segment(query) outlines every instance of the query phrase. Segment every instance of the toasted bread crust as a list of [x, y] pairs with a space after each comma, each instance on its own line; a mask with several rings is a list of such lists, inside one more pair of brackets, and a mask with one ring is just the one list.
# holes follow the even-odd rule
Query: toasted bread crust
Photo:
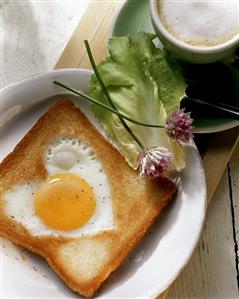
[[[140, 178], [137, 172], [130, 168], [120, 154], [95, 128], [80, 110], [66, 99], [59, 101], [51, 107], [49, 111], [44, 114], [16, 147], [13, 152], [8, 155], [0, 165], [1, 196], [0, 201], [0, 235], [42, 256], [70, 288], [82, 295], [89, 297], [93, 295], [107, 278], [111, 272], [118, 268], [130, 251], [144, 235], [162, 209], [175, 196], [176, 188], [174, 184], [166, 178], [161, 178], [156, 181], [152, 181]], [[36, 180], [46, 180], [47, 174], [43, 161], [43, 154], [48, 144], [52, 142], [59, 136], [74, 136], [79, 138], [94, 149], [108, 177], [112, 195], [113, 212], [115, 221], [115, 229], [108, 231], [104, 231], [95, 235], [76, 238], [50, 237], [39, 237], [33, 236], [19, 223], [8, 217], [4, 212], [4, 193], [20, 183]], [[92, 256], [92, 276], [87, 276], [77, 252], [89, 245], [96, 251]], [[94, 260], [93, 255], [104, 253], [105, 255], [100, 264], [99, 260]]]

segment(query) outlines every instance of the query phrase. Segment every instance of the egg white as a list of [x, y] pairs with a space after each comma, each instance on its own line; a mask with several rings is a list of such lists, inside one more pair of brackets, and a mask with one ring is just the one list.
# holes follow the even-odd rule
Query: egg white
[[17, 186], [6, 193], [5, 198], [5, 213], [16, 221], [21, 223], [33, 236], [58, 236], [73, 237], [90, 235], [102, 231], [114, 228], [114, 222], [110, 188], [107, 176], [104, 171], [100, 161], [93, 149], [81, 141], [77, 138], [63, 137], [56, 140], [48, 146], [44, 154], [44, 164], [49, 176], [59, 173], [72, 173], [81, 176], [93, 189], [95, 195], [96, 205], [94, 213], [87, 223], [80, 228], [71, 231], [67, 231], [56, 230], [47, 226], [36, 214], [34, 210], [34, 197], [37, 190], [43, 182], [36, 181], [28, 182]]

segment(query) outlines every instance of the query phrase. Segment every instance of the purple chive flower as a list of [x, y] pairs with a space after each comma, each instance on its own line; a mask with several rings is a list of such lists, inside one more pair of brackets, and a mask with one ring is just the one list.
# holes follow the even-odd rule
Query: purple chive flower
[[139, 153], [138, 158], [140, 171], [140, 175], [144, 177], [147, 177], [153, 179], [158, 177], [162, 175], [168, 168], [171, 162], [172, 156], [168, 149], [161, 147], [151, 147], [153, 148], [144, 149]]
[[167, 135], [172, 138], [176, 140], [180, 143], [185, 143], [189, 142], [193, 135], [192, 134], [192, 124], [193, 120], [190, 116], [190, 113], [188, 113], [184, 112], [184, 109], [177, 109], [177, 110], [171, 113], [168, 117], [166, 121], [165, 127]]

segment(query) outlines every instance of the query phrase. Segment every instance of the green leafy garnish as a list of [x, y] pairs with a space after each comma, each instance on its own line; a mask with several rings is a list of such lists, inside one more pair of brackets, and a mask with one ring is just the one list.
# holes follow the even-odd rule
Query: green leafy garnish
[[[167, 53], [163, 50], [155, 47], [153, 42], [155, 35], [141, 32], [134, 36], [114, 37], [109, 40], [109, 56], [97, 66], [101, 78], [104, 83], [117, 110], [131, 118], [149, 124], [157, 124], [163, 127], [168, 114], [175, 110], [179, 107], [180, 101], [185, 95], [185, 90], [186, 86], [177, 63], [173, 61]], [[136, 169], [138, 165], [137, 158], [141, 148], [125, 130], [120, 118], [96, 104], [92, 104], [92, 109], [96, 117], [100, 122], [104, 130], [120, 145], [120, 149], [126, 160], [132, 167]], [[139, 126], [131, 122], [126, 121], [127, 125], [135, 135], [143, 143], [144, 147], [157, 146], [166, 147], [173, 155], [173, 168], [179, 170], [184, 167], [184, 153], [182, 147], [172, 139], [168, 137], [163, 129], [152, 128]], [[105, 104], [110, 105], [95, 75], [92, 75], [89, 85], [89, 95], [93, 98]]]

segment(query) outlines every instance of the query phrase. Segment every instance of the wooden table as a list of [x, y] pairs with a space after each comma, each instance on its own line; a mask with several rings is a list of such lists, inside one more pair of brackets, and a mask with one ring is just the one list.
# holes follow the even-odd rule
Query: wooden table
[[[89, 1], [73, 1], [2, 1], [4, 40], [4, 45], [2, 53], [3, 73], [1, 84], [2, 86], [35, 73], [49, 70], [55, 67], [76, 67], [80, 65], [84, 67], [88, 65], [82, 45], [82, 39], [87, 38], [91, 43], [93, 50], [97, 48], [96, 57], [98, 62], [106, 52], [105, 47], [106, 33], [119, 4], [118, 1], [93, 1], [82, 19], [84, 13]], [[207, 152], [204, 158], [209, 189], [208, 198], [213, 200], [209, 207], [202, 235], [198, 247], [189, 263], [176, 281], [171, 287], [166, 298], [238, 298], [238, 255], [237, 246], [239, 238], [239, 145], [234, 149], [234, 153], [228, 165], [226, 165], [230, 150], [235, 141], [235, 136], [239, 134], [236, 130], [215, 135], [212, 140], [212, 151]], [[60, 59], [58, 59], [81, 17], [81, 21], [74, 35]], [[222, 178], [218, 187], [216, 183], [223, 173]]]

